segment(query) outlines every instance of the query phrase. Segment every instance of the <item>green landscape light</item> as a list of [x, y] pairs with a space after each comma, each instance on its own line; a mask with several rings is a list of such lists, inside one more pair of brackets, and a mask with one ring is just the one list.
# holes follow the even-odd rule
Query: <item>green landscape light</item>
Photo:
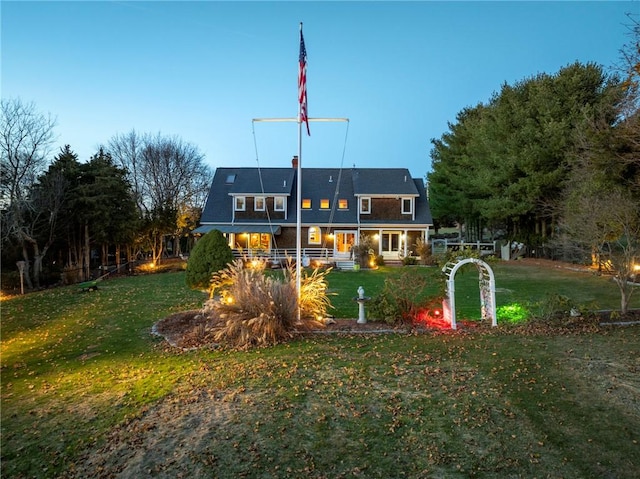
[[530, 314], [527, 308], [517, 303], [513, 303], [511, 304], [502, 306], [497, 309], [496, 313], [498, 321], [504, 321], [512, 323], [517, 323], [525, 321], [528, 319]]

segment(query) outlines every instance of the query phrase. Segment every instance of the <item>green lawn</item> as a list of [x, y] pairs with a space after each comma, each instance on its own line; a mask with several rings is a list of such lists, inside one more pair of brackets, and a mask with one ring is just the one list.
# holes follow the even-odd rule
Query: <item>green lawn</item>
[[[96, 292], [79, 293], [76, 286], [49, 290], [2, 301], [1, 426], [1, 476], [14, 478], [95, 477], [313, 477], [412, 477], [492, 477], [635, 478], [640, 467], [640, 327], [615, 328], [589, 334], [532, 334], [505, 327], [497, 331], [363, 336], [311, 336], [272, 348], [243, 352], [212, 350], [176, 351], [150, 332], [153, 324], [170, 313], [200, 307], [206, 295], [184, 288], [184, 272], [105, 280]], [[499, 305], [518, 301], [539, 302], [548, 294], [565, 294], [580, 302], [596, 302], [601, 308], [618, 306], [615, 286], [607, 279], [569, 271], [538, 271], [515, 263], [495, 266]], [[355, 317], [357, 309], [351, 298], [360, 284], [373, 296], [388, 274], [400, 274], [399, 270], [330, 273], [329, 282], [341, 317]], [[456, 301], [464, 307], [464, 297], [472, 308], [477, 300], [477, 273], [472, 270], [460, 274]]]
[[[561, 295], [571, 299], [574, 303], [591, 310], [598, 309], [620, 309], [620, 298], [618, 290], [611, 278], [581, 271], [558, 268], [551, 270], [547, 267], [521, 263], [513, 261], [495, 263], [490, 266], [494, 271], [496, 283], [496, 302], [498, 307], [515, 303], [528, 306], [534, 314], [539, 313], [545, 302], [554, 296]], [[383, 267], [376, 270], [346, 271], [336, 271], [331, 273], [328, 279], [330, 289], [338, 294], [332, 297], [332, 303], [335, 308], [330, 313], [337, 317], [358, 317], [358, 305], [352, 300], [357, 294], [357, 286], [363, 286], [366, 296], [374, 296], [380, 292], [386, 278], [407, 275], [409, 282], [412, 275], [427, 276], [429, 287], [424, 292], [424, 297], [435, 295], [442, 290], [442, 273], [438, 267], [404, 267], [403, 268]], [[480, 319], [480, 302], [477, 270], [474, 265], [466, 265], [458, 271], [455, 278], [456, 310], [457, 318]], [[631, 308], [640, 308], [640, 290], [632, 297]]]

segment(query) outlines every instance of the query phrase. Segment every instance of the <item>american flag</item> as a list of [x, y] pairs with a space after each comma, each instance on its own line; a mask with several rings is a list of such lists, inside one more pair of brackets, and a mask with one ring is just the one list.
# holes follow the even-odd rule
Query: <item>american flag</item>
[[298, 89], [300, 108], [300, 121], [305, 122], [308, 135], [310, 136], [309, 126], [307, 112], [307, 101], [306, 78], [306, 69], [307, 55], [302, 30], [300, 28], [300, 43], [299, 66]]

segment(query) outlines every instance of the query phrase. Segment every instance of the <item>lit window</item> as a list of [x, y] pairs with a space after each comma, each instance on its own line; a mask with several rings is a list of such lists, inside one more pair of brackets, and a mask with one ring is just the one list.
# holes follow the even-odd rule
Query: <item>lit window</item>
[[310, 209], [311, 207], [311, 200], [309, 199], [303, 199], [302, 202], [302, 208], [305, 209]]
[[264, 211], [265, 209], [265, 197], [255, 197], [254, 204], [254, 210], [257, 211]]
[[321, 230], [319, 227], [315, 226], [310, 226], [308, 232], [308, 240], [309, 244], [320, 244], [321, 242]]
[[330, 204], [329, 199], [321, 199], [320, 202], [320, 208], [323, 209], [328, 209], [330, 208]]
[[413, 199], [411, 198], [402, 198], [402, 214], [411, 214], [413, 210]]
[[338, 203], [338, 208], [341, 209], [348, 209], [348, 200], [346, 199], [340, 199]]
[[371, 212], [371, 199], [367, 197], [364, 197], [360, 199], [360, 213], [365, 214], [370, 214]]
[[285, 198], [281, 196], [277, 196], [275, 197], [274, 198], [274, 211], [284, 211], [285, 209]]
[[270, 235], [262, 233], [251, 233], [249, 236], [249, 244], [250, 248], [255, 249], [263, 250], [268, 252], [270, 248]]
[[245, 211], [246, 205], [244, 196], [236, 196], [235, 199], [235, 210], [238, 211]]

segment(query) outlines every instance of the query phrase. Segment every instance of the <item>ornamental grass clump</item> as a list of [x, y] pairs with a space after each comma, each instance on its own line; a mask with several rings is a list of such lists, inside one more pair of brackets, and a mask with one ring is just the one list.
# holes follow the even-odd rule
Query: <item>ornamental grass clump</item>
[[301, 282], [302, 301], [300, 322], [298, 322], [297, 299], [295, 275], [289, 267], [284, 278], [265, 275], [266, 260], [246, 262], [237, 260], [224, 269], [214, 274], [211, 281], [210, 299], [205, 308], [205, 313], [213, 315], [212, 338], [217, 343], [239, 349], [274, 345], [292, 338], [296, 331], [320, 326], [318, 317], [324, 318], [327, 308], [325, 273], [315, 273], [310, 277], [303, 278]]
[[[328, 285], [326, 278], [331, 269], [323, 270], [316, 269], [309, 275], [302, 275], [300, 289], [301, 287], [300, 302], [301, 320], [306, 321], [321, 320], [325, 318], [327, 314], [327, 310], [332, 307], [328, 295]], [[295, 292], [296, 276], [296, 272], [290, 265], [287, 269], [287, 276]]]

